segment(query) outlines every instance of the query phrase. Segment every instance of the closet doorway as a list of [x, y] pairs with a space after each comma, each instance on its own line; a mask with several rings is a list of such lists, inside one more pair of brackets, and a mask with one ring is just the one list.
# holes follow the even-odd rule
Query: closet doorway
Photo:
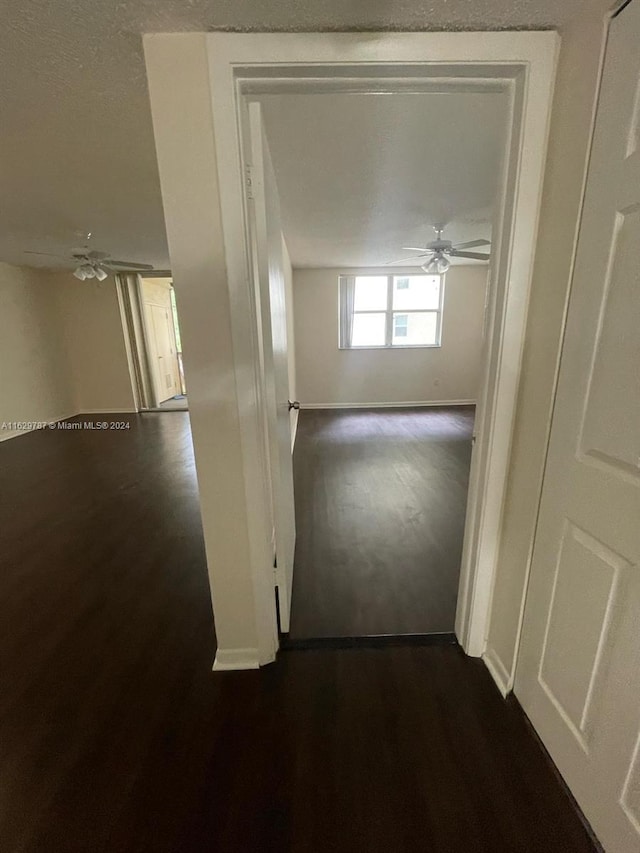
[[119, 289], [125, 333], [129, 344], [130, 368], [131, 376], [139, 411], [188, 411], [187, 390], [183, 362], [180, 328], [173, 281], [169, 272], [150, 276], [128, 275], [119, 275]]

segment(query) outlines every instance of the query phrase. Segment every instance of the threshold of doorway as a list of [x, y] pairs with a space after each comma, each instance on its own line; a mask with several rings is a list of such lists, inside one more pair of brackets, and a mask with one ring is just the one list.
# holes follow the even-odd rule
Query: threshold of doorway
[[291, 638], [287, 635], [281, 635], [280, 650], [285, 651], [297, 651], [327, 649], [380, 648], [406, 646], [457, 645], [457, 639], [454, 632], [440, 632], [423, 634], [416, 633], [408, 634], [388, 634], [359, 636], [304, 638]]

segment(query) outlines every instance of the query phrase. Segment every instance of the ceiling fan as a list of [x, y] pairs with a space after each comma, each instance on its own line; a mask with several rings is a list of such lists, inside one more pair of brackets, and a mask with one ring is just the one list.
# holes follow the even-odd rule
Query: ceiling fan
[[417, 252], [421, 254], [389, 262], [393, 264], [416, 260], [423, 257], [427, 260], [420, 266], [427, 274], [443, 274], [450, 268], [450, 258], [454, 257], [478, 260], [489, 260], [491, 254], [480, 252], [470, 252], [465, 250], [481, 246], [491, 246], [490, 240], [480, 239], [454, 244], [450, 241], [441, 238], [445, 226], [437, 225], [433, 227], [437, 238], [423, 247], [402, 247], [406, 250]]
[[[76, 266], [72, 275], [81, 280], [95, 278], [99, 281], [106, 279], [109, 272], [121, 272], [126, 270], [137, 271], [148, 271], [153, 269], [152, 265], [112, 259], [106, 251], [90, 250], [88, 244], [83, 247], [72, 249], [69, 256], [37, 251], [25, 251], [25, 254], [54, 257], [70, 261]], [[89, 234], [87, 240], [91, 235]]]

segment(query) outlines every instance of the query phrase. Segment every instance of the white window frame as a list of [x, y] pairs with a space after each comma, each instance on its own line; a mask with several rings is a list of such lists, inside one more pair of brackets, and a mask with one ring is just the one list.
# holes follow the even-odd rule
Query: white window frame
[[[339, 306], [339, 328], [338, 343], [339, 349], [349, 350], [384, 349], [403, 350], [441, 347], [443, 306], [444, 302], [445, 274], [437, 276], [420, 272], [400, 273], [396, 272], [390, 274], [369, 272], [350, 276], [342, 273], [338, 278], [339, 296], [338, 302]], [[343, 325], [342, 318], [343, 312], [349, 310], [343, 297], [343, 280], [349, 277], [356, 279], [363, 278], [378, 278], [387, 277], [387, 303], [385, 309], [376, 309], [361, 311], [353, 310], [353, 317], [357, 314], [385, 314], [385, 344], [359, 346], [350, 344], [342, 340], [342, 331]], [[440, 277], [438, 308], [420, 309], [393, 310], [393, 283], [395, 279], [418, 277], [431, 278]], [[436, 342], [432, 344], [393, 344], [394, 314], [413, 314], [416, 313], [433, 313], [437, 314], [436, 337]]]

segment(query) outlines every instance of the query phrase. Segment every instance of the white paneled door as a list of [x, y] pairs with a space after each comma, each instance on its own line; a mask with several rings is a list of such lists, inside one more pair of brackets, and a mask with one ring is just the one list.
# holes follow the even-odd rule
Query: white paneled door
[[260, 103], [249, 103], [249, 127], [251, 139], [250, 195], [252, 199], [252, 215], [255, 280], [259, 291], [257, 300], [262, 348], [260, 360], [265, 398], [267, 453], [269, 462], [276, 552], [276, 579], [281, 631], [289, 632], [294, 563], [295, 527], [288, 366], [287, 321], [281, 217], [277, 185], [262, 120]]
[[172, 315], [170, 309], [156, 304], [150, 304], [149, 309], [152, 322], [152, 354], [156, 395], [158, 404], [180, 393], [179, 372]]
[[634, 0], [611, 21], [564, 345], [516, 679], [515, 692], [604, 847], [610, 853], [640, 852], [640, 0]]

